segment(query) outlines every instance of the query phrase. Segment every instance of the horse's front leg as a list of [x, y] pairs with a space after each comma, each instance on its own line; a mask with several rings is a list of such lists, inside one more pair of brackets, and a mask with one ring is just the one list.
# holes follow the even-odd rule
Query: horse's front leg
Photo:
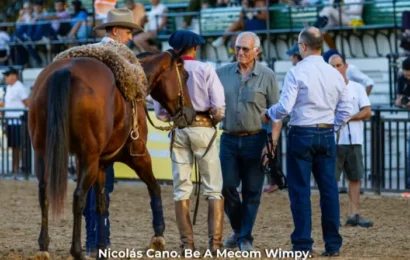
[[87, 158], [87, 160], [80, 161], [79, 168], [79, 173], [77, 185], [73, 197], [73, 222], [74, 220], [73, 229], [72, 244], [70, 252], [73, 257], [77, 260], [82, 259], [86, 259], [82, 253], [81, 240], [82, 214], [84, 209], [85, 203], [85, 198], [91, 186], [93, 185], [97, 178], [98, 170], [98, 158], [91, 160]]
[[161, 193], [161, 188], [154, 176], [152, 169], [152, 163], [151, 158], [146, 147], [144, 147], [143, 156], [132, 157], [127, 154], [127, 158], [124, 162], [132, 169], [137, 173], [139, 177], [147, 186], [151, 200], [150, 204], [153, 216], [153, 222], [154, 235], [151, 240], [150, 248], [156, 250], [161, 250], [161, 251], [165, 249], [165, 240], [163, 235], [165, 228], [165, 224], [163, 214], [162, 200]]
[[40, 234], [38, 239], [39, 249], [40, 251], [35, 254], [35, 260], [43, 260], [50, 259], [50, 256], [48, 252], [48, 248], [50, 240], [48, 233], [48, 202], [46, 192], [47, 184], [45, 178], [45, 174], [44, 157], [36, 155], [35, 164], [37, 165], [35, 166], [37, 177], [39, 182], [38, 191], [38, 197], [40, 205], [41, 211], [41, 229]]

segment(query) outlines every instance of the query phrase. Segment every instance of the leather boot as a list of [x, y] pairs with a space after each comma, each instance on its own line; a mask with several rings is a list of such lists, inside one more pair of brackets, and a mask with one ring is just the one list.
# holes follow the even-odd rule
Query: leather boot
[[190, 218], [190, 200], [184, 200], [180, 201], [175, 201], [175, 206], [176, 220], [180, 235], [180, 238], [182, 243], [181, 247], [182, 251], [182, 255], [184, 255], [185, 249], [190, 249], [194, 250], [193, 230], [192, 225]]
[[218, 249], [221, 249], [222, 245], [223, 222], [224, 220], [224, 199], [208, 199], [208, 230], [209, 244], [208, 246], [212, 253], [216, 253]]

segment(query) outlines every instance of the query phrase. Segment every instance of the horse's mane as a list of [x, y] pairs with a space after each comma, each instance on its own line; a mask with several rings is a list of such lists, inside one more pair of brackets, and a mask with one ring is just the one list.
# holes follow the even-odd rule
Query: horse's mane
[[[145, 63], [150, 62], [154, 60], [161, 55], [165, 55], [164, 54], [163, 52], [159, 53], [145, 52], [144, 52], [137, 54], [136, 57], [144, 67]], [[146, 69], [145, 72], [148, 82], [149, 80], [148, 85], [151, 86], [152, 82], [160, 72], [160, 66], [153, 66], [148, 69]], [[169, 63], [170, 68], [172, 68], [175, 61], [179, 64], [179, 63], [183, 65], [184, 61], [183, 60], [179, 55], [178, 53], [171, 49], [167, 50], [171, 57], [170, 65]]]
[[[160, 53], [147, 52], [143, 52], [136, 55], [136, 58], [142, 62], [150, 60], [156, 57], [157, 55], [162, 54], [162, 52]], [[171, 54], [171, 60], [170, 64], [171, 68], [175, 61], [177, 61], [177, 63], [179, 63], [183, 64], [184, 62], [180, 54], [180, 53], [175, 52], [173, 49], [168, 49], [167, 52]]]

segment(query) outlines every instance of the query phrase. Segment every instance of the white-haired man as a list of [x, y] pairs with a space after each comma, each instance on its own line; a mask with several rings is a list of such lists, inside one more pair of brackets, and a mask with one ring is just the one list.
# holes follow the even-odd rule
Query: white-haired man
[[[244, 32], [238, 35], [235, 45], [235, 54], [237, 61], [224, 66], [218, 69], [217, 73], [224, 87], [226, 108], [225, 117], [221, 124], [224, 131], [221, 137], [220, 146], [220, 156], [222, 168], [223, 182], [222, 193], [225, 199], [225, 210], [234, 233], [224, 242], [224, 247], [238, 247], [243, 251], [253, 250], [253, 242], [252, 231], [260, 203], [261, 196], [265, 173], [261, 170], [260, 163], [261, 156], [265, 151], [266, 132], [260, 118], [260, 113], [267, 108], [278, 101], [279, 93], [275, 76], [272, 70], [256, 61], [256, 57], [260, 52], [260, 38], [252, 32]], [[273, 141], [275, 146], [280, 134], [281, 123], [271, 123]], [[236, 189], [242, 182], [242, 202]]]

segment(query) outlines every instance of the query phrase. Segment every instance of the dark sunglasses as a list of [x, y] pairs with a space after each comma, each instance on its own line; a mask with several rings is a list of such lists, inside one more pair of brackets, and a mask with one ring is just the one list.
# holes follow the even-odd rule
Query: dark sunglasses
[[239, 46], [235, 46], [235, 51], [239, 52], [241, 49], [242, 49], [244, 53], [248, 53], [250, 50], [250, 48], [246, 47]]

